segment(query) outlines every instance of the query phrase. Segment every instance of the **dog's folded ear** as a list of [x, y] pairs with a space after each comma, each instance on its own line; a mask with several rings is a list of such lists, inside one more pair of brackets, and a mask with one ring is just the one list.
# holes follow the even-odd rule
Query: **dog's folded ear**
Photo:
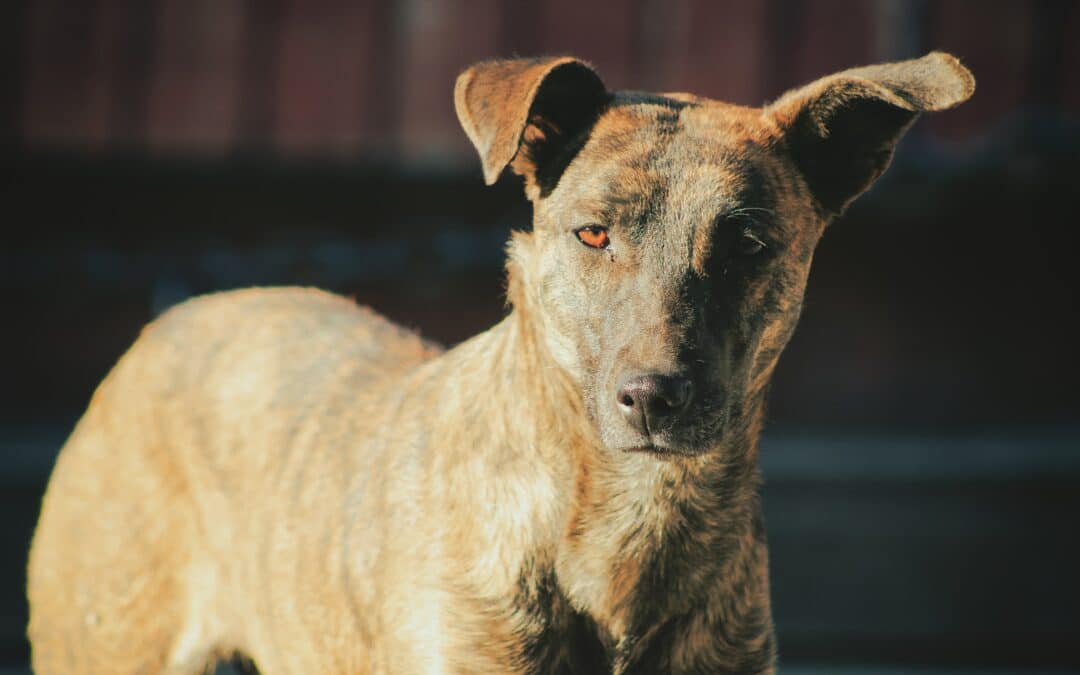
[[933, 52], [921, 58], [853, 69], [832, 75], [787, 93], [766, 109], [783, 131], [790, 152], [817, 199], [828, 213], [838, 214], [881, 175], [891, 161], [896, 143], [921, 112], [945, 110], [970, 98], [976, 85], [973, 76], [954, 56], [940, 52]]
[[455, 87], [455, 107], [461, 124], [480, 155], [486, 184], [493, 184], [508, 164], [526, 180], [526, 191], [531, 199], [546, 195], [556, 184], [560, 175], [584, 141], [588, 131], [609, 98], [603, 82], [588, 65], [571, 57], [499, 60], [479, 63], [466, 70], [458, 77]]

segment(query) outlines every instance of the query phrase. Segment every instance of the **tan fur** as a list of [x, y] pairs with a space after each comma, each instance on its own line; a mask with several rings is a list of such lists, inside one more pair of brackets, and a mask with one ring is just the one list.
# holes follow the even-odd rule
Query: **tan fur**
[[[879, 135], [854, 139], [835, 128], [881, 103], [906, 112], [947, 107], [970, 95], [974, 81], [952, 57], [932, 55], [922, 60], [849, 71], [787, 95], [768, 109], [743, 108], [680, 94], [661, 100], [610, 97], [588, 66], [570, 58], [493, 62], [465, 71], [454, 90], [459, 117], [479, 152], [489, 184], [509, 165], [522, 174], [535, 208], [534, 231], [513, 235], [508, 264], [510, 314], [502, 323], [447, 352], [340, 297], [309, 289], [254, 289], [213, 295], [183, 303], [150, 325], [106, 378], [60, 455], [45, 498], [31, 553], [29, 584], [34, 669], [39, 673], [192, 673], [235, 652], [251, 657], [262, 673], [773, 672], [775, 657], [755, 454], [768, 379], [796, 321], [814, 246], [827, 221], [879, 175], [909, 117], [887, 113]], [[682, 369], [689, 347], [703, 366], [698, 385], [726, 392], [725, 409], [703, 407], [672, 452], [635, 452], [608, 405], [619, 373]], [[720, 330], [707, 307], [685, 304], [690, 288], [716, 295], [734, 276], [716, 209], [742, 207], [758, 193], [769, 195], [770, 234], [783, 242], [724, 305], [738, 322]], [[806, 154], [835, 138], [868, 153], [851, 176], [816, 176]], [[584, 249], [569, 227], [610, 222], [614, 244], [608, 252]]]

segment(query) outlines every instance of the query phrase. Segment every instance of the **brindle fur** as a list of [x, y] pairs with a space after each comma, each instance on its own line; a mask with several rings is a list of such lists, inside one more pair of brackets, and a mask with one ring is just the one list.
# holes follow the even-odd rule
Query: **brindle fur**
[[[33, 659], [36, 673], [194, 673], [215, 659], [247, 654], [264, 673], [771, 673], [777, 650], [770, 615], [766, 546], [758, 493], [757, 443], [769, 377], [797, 321], [813, 250], [826, 224], [886, 169], [895, 142], [919, 112], [951, 107], [973, 93], [972, 76], [951, 56], [935, 52], [922, 59], [843, 72], [794, 91], [760, 110], [679, 94], [608, 93], [591, 68], [571, 58], [498, 61], [475, 65], [460, 77], [454, 94], [459, 115], [492, 183], [508, 165], [521, 175], [535, 211], [532, 231], [515, 233], [509, 246], [509, 315], [497, 326], [446, 352], [345, 299], [306, 289], [258, 289], [212, 295], [185, 303], [151, 324], [101, 385], [58, 460], [42, 509], [28, 568]], [[614, 395], [621, 379], [639, 373], [676, 373], [695, 386], [689, 411], [674, 424], [644, 435], [619, 416]], [[573, 232], [592, 223], [609, 228], [609, 248], [587, 248]], [[758, 255], [739, 255], [744, 231], [767, 244]]]

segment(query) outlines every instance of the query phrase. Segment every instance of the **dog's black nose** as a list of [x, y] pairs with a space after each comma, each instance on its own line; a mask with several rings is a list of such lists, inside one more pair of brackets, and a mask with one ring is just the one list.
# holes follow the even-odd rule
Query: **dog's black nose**
[[652, 374], [632, 377], [624, 381], [617, 392], [617, 404], [622, 414], [635, 429], [643, 433], [655, 433], [666, 429], [687, 406], [692, 398], [693, 386], [690, 380], [682, 376]]

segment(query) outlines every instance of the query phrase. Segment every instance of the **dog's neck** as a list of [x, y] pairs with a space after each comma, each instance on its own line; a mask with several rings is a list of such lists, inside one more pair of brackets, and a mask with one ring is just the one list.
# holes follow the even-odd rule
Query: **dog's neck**
[[529, 417], [543, 421], [524, 431], [529, 448], [553, 448], [572, 469], [564, 533], [549, 551], [537, 552], [537, 559], [547, 559], [566, 603], [585, 614], [594, 622], [616, 672], [766, 672], [774, 650], [768, 586], [767, 554], [758, 493], [757, 443], [763, 402], [756, 399], [722, 446], [697, 457], [666, 457], [640, 453], [613, 452], [601, 445], [584, 410], [576, 385], [553, 361], [529, 312], [517, 307], [504, 323], [501, 340], [508, 353], [517, 354], [518, 382], [530, 390], [517, 392], [518, 398], [548, 406]]

